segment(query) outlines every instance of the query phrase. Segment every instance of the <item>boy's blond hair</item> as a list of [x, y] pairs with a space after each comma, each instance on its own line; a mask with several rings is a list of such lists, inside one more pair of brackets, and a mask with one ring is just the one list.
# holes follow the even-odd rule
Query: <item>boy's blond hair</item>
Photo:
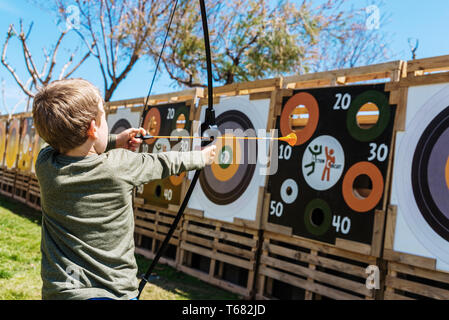
[[99, 121], [99, 104], [102, 100], [99, 90], [88, 81], [81, 79], [56, 80], [43, 88], [34, 97], [32, 114], [33, 113], [34, 124], [39, 135], [50, 145], [56, 150], [63, 153], [81, 145], [86, 141], [88, 137], [87, 133], [92, 120]]

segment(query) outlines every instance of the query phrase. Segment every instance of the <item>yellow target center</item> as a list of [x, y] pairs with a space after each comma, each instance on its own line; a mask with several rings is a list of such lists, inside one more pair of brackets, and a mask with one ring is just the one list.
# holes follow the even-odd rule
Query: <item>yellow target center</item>
[[[228, 181], [235, 175], [238, 170], [240, 164], [241, 156], [241, 147], [239, 142], [235, 139], [233, 135], [224, 135], [225, 139], [217, 139], [216, 145], [219, 152], [217, 152], [215, 157], [214, 162], [211, 166], [212, 173], [217, 180], [222, 181]], [[232, 156], [232, 162], [230, 157]]]

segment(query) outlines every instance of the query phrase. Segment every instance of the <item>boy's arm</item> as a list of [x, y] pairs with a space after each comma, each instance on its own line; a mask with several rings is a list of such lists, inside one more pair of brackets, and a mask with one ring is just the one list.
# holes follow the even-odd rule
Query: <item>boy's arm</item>
[[162, 179], [169, 176], [192, 170], [201, 169], [206, 166], [206, 159], [204, 159], [202, 151], [180, 152], [173, 151], [162, 153], [135, 153], [124, 149], [120, 149], [109, 157], [110, 163], [114, 174], [134, 186], [138, 186], [149, 182], [153, 180]]

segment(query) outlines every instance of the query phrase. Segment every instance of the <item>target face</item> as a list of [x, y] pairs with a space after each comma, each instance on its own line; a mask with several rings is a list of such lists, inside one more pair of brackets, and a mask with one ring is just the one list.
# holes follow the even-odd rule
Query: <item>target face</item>
[[[188, 207], [204, 212], [204, 217], [231, 222], [236, 218], [254, 221], [258, 213], [260, 187], [265, 185], [265, 175], [260, 174], [262, 166], [258, 158], [261, 152], [266, 152], [265, 145], [259, 144], [256, 140], [234, 139], [234, 137], [254, 136], [258, 133], [255, 129], [265, 129], [267, 124], [270, 99], [264, 99], [250, 100], [249, 96], [222, 97], [219, 103], [214, 105], [216, 116], [216, 123], [221, 135], [227, 139], [216, 139], [214, 143], [217, 147], [216, 157], [213, 164], [203, 169], [199, 177], [199, 181], [192, 194]], [[204, 105], [201, 115], [203, 121], [205, 106]]]
[[140, 111], [138, 111], [138, 108], [118, 108], [114, 112], [107, 114], [107, 121], [110, 134], [118, 134], [129, 128], [136, 128], [140, 127], [139, 121], [140, 119]]
[[3, 166], [5, 156], [6, 144], [6, 127], [7, 121], [2, 119], [0, 121], [0, 166]]
[[32, 162], [32, 155], [33, 157], [32, 149], [33, 145], [32, 144], [31, 137], [34, 136], [34, 132], [33, 121], [32, 117], [22, 119], [22, 125], [21, 132], [22, 130], [20, 141], [19, 153], [18, 162], [18, 169], [23, 172], [28, 172], [31, 170]]
[[[405, 132], [398, 134], [397, 153], [395, 160], [395, 170], [393, 180], [392, 202], [398, 206], [398, 216], [405, 220], [407, 226], [397, 227], [395, 234], [395, 250], [403, 251], [408, 253], [422, 255], [422, 251], [418, 253], [414, 247], [402, 244], [404, 237], [410, 238], [410, 233], [428, 250], [427, 256], [434, 258], [439, 262], [449, 263], [449, 254], [447, 249], [449, 245], [449, 153], [448, 145], [449, 141], [449, 86], [435, 85], [421, 88], [409, 88], [410, 110], [407, 114], [407, 118], [411, 119], [407, 125]], [[428, 98], [421, 104], [419, 109], [414, 107], [415, 95]], [[412, 188], [402, 188], [407, 182]], [[434, 94], [435, 89], [443, 88]]]
[[[190, 103], [182, 102], [183, 103], [167, 104], [154, 106], [149, 108], [143, 116], [143, 127], [149, 135], [158, 136], [168, 136], [173, 135], [182, 136], [186, 136], [190, 135], [191, 122], [190, 117]], [[166, 207], [170, 204], [179, 205], [181, 201], [181, 196], [182, 184], [185, 180], [186, 174], [182, 173], [179, 175], [174, 175], [162, 180], [151, 182], [143, 186], [137, 190], [137, 196], [144, 199], [145, 203]], [[142, 152], [158, 153], [172, 151], [189, 151], [191, 143], [189, 139], [173, 140], [165, 138], [146, 139], [142, 147]]]
[[35, 173], [35, 164], [40, 151], [45, 145], [45, 141], [41, 138], [35, 129], [34, 130], [34, 134], [32, 142], [33, 146], [32, 147], [32, 163], [31, 172]]
[[16, 167], [17, 163], [17, 156], [19, 151], [20, 133], [20, 119], [12, 119], [9, 124], [7, 140], [6, 155], [6, 165], [8, 169], [12, 169]]
[[[256, 165], [244, 160], [249, 159], [251, 150], [249, 140], [237, 139], [232, 139], [233, 135], [226, 135], [225, 129], [230, 129], [241, 132], [242, 137], [244, 132], [251, 136], [256, 136], [255, 129], [249, 118], [242, 112], [234, 110], [230, 110], [221, 114], [216, 118], [216, 122], [218, 129], [224, 137], [230, 137], [226, 139], [217, 142], [217, 150], [218, 150], [214, 164], [203, 169], [199, 179], [203, 191], [208, 198], [213, 202], [220, 205], [225, 205], [234, 202], [241, 196], [250, 183], [253, 177]], [[253, 144], [257, 149], [257, 144]]]
[[320, 136], [311, 141], [307, 147], [302, 159], [302, 172], [308, 185], [315, 190], [326, 190], [330, 188], [338, 182], [343, 172], [345, 160], [343, 148], [342, 147], [338, 140], [331, 136]]
[[384, 197], [386, 175], [387, 175], [395, 112], [396, 107], [388, 104], [390, 94], [384, 90], [384, 84], [374, 85], [346, 86], [293, 91], [292, 95], [283, 99], [283, 108], [276, 122], [276, 128], [280, 129], [283, 136], [293, 132], [303, 136], [300, 142], [293, 147], [284, 142], [279, 142], [278, 157], [278, 172], [269, 177], [268, 189], [271, 195], [268, 222], [274, 224], [289, 227], [295, 235], [332, 244], [339, 238], [372, 245], [375, 210], [385, 210]]

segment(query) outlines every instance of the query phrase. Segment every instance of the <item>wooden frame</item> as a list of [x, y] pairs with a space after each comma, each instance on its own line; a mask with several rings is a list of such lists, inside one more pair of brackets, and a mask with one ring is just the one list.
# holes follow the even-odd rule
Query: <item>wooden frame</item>
[[257, 277], [257, 299], [273, 299], [273, 281], [275, 280], [303, 290], [304, 299], [309, 300], [321, 299], [323, 297], [334, 299], [347, 299], [352, 300], [365, 299], [370, 300], [375, 299], [377, 292], [366, 287], [366, 280], [368, 276], [365, 269], [370, 265], [378, 265], [378, 258], [351, 252], [305, 239], [301, 239], [265, 231]]
[[[273, 78], [271, 79], [254, 81], [228, 85], [214, 88], [214, 104], [219, 104], [222, 97], [241, 96], [249, 96], [249, 100], [270, 99], [270, 102], [266, 127], [267, 131], [274, 128], [276, 107], [281, 98], [279, 89], [282, 83], [282, 78]], [[259, 230], [262, 226], [262, 215], [264, 199], [268, 180], [268, 176], [266, 176], [264, 186], [259, 188], [257, 213], [255, 221], [239, 218], [233, 218], [233, 224], [244, 227], [247, 227]], [[206, 108], [208, 103], [207, 95], [199, 100], [198, 107], [195, 117], [196, 121], [200, 119], [202, 108]], [[186, 208], [185, 213], [199, 217], [204, 217], [204, 212], [190, 208]]]
[[[387, 266], [384, 297], [389, 300], [430, 298], [433, 299], [449, 299], [449, 273], [436, 269], [436, 260], [431, 258], [394, 251], [394, 245], [397, 211], [396, 205], [389, 205], [386, 223], [383, 251], [383, 258], [386, 262]], [[437, 57], [408, 61], [407, 66], [407, 77], [402, 79], [398, 82], [388, 84], [388, 88], [398, 93], [396, 97], [398, 106], [398, 112], [395, 127], [397, 131], [405, 131], [405, 123], [406, 117], [408, 88], [414, 86], [426, 85], [442, 83], [449, 83], [449, 55]]]
[[[256, 271], [256, 266], [260, 236], [260, 231], [228, 223], [210, 219], [201, 218], [190, 215], [185, 215], [182, 226], [179, 263], [177, 268], [181, 271], [198, 278], [204, 281], [240, 295], [246, 299], [252, 298]], [[198, 257], [200, 267], [193, 265], [192, 260]], [[233, 277], [238, 277], [238, 284], [235, 279], [229, 279], [231, 273]], [[200, 270], [202, 264], [205, 270]]]

